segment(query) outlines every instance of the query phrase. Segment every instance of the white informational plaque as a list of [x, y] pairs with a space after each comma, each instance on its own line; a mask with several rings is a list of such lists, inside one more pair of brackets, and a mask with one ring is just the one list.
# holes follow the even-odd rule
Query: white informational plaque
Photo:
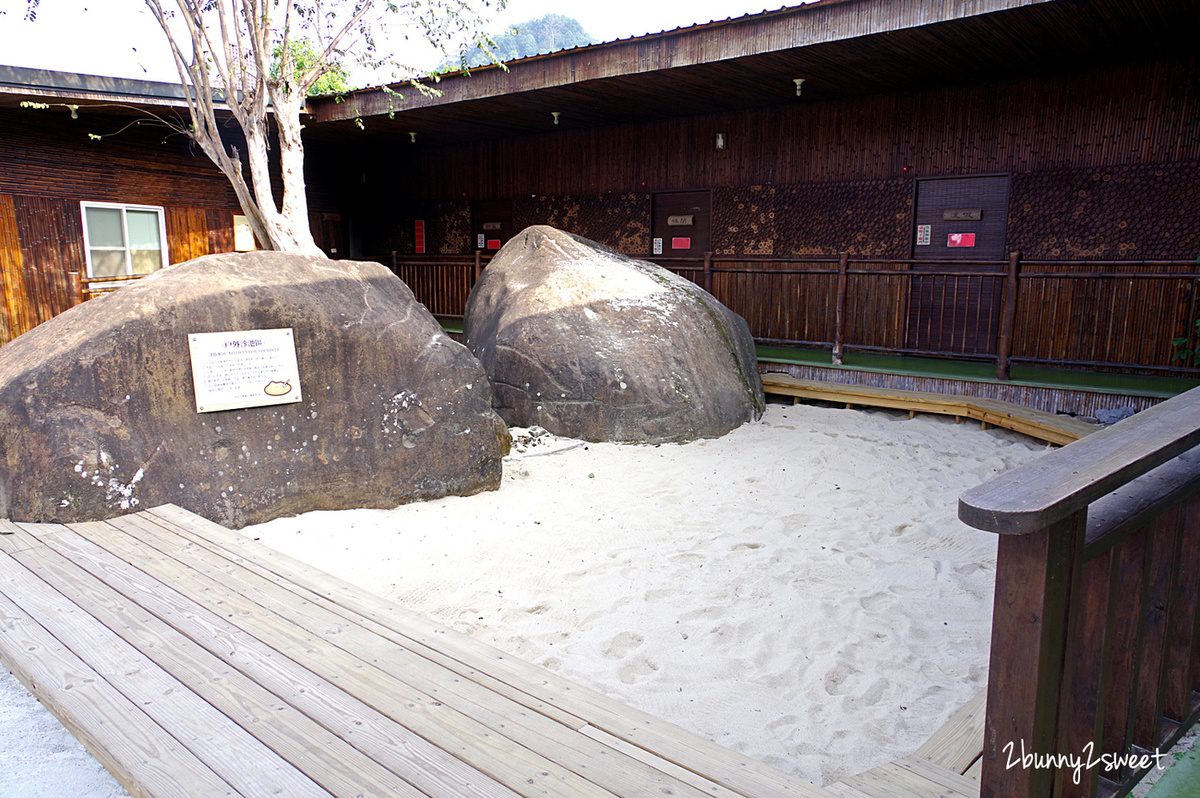
[[189, 334], [189, 346], [197, 413], [298, 402], [302, 400], [293, 329], [279, 329]]

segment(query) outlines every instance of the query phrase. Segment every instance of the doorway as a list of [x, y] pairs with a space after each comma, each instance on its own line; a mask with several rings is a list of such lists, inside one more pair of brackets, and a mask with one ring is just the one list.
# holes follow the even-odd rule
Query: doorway
[[652, 203], [652, 240], [651, 256], [667, 258], [693, 258], [702, 259], [711, 248], [711, 192], [707, 191], [655, 192]]
[[472, 236], [474, 249], [493, 253], [501, 248], [513, 235], [513, 213], [511, 199], [472, 202]]
[[959, 275], [913, 276], [911, 283], [907, 347], [921, 352], [954, 355], [994, 355], [999, 321], [1007, 215], [1009, 177], [1005, 175], [920, 179], [916, 185], [915, 224], [911, 258], [920, 262], [913, 264], [912, 271], [955, 271]]

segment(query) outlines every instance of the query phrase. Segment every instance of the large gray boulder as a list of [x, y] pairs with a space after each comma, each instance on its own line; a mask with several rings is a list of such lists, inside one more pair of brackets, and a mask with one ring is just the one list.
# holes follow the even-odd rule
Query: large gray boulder
[[533, 226], [511, 239], [489, 264], [469, 297], [464, 326], [465, 342], [483, 364], [494, 386], [497, 412], [512, 426], [540, 426], [556, 434], [592, 441], [677, 442], [720, 436], [763, 413], [764, 397], [752, 337], [746, 322], [697, 285], [653, 264], [624, 256], [589, 240], [546, 226]]
[[[401, 281], [380, 265], [264, 252], [208, 256], [173, 266], [125, 288], [77, 306], [0, 348], [0, 513], [17, 521], [66, 522], [102, 519], [171, 502], [232, 528], [310, 510], [392, 506], [410, 501], [498, 488], [509, 443], [507, 428], [491, 408], [491, 389], [479, 362], [461, 345], [451, 340]], [[292, 328], [303, 402], [198, 413], [189, 354], [189, 334]], [[264, 393], [285, 393], [292, 386], [271, 381]]]

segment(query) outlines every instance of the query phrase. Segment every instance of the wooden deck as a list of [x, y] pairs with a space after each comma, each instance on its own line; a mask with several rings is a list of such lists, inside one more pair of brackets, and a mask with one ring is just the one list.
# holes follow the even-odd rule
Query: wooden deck
[[1055, 444], [1065, 445], [1098, 430], [1100, 426], [1069, 417], [1047, 413], [1002, 400], [798, 379], [784, 374], [768, 373], [762, 375], [765, 393], [844, 404], [901, 409], [911, 412], [933, 413], [977, 420], [985, 427], [994, 426], [1009, 429]]
[[0, 522], [0, 659], [135, 796], [681, 796], [753, 797], [978, 796], [978, 782], [963, 776], [982, 750], [982, 712], [974, 701], [914, 755], [821, 790], [462, 635], [176, 507], [166, 506], [105, 522], [61, 526]]

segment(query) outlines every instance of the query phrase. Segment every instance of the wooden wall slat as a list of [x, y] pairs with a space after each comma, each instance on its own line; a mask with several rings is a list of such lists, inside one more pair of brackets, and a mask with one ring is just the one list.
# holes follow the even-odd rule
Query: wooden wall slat
[[[539, 194], [576, 194], [627, 190], [643, 185], [653, 189], [781, 184], [817, 181], [894, 178], [908, 165], [911, 175], [959, 175], [999, 171], [1020, 172], [1124, 164], [1200, 161], [1200, 139], [1194, 122], [1200, 93], [1195, 77], [1200, 59], [1194, 58], [1094, 69], [1071, 75], [1010, 81], [1000, 84], [893, 94], [634, 124], [602, 126], [454, 146], [405, 149], [386, 146], [387, 155], [416, 160], [396, 167], [416, 174], [416, 199], [437, 201], [467, 196], [477, 201]], [[716, 132], [726, 133], [728, 148], [717, 151], [713, 145]], [[369, 156], [374, 164], [387, 163], [381, 153]]]
[[6, 343], [35, 326], [36, 322], [29, 301], [24, 276], [24, 258], [20, 244], [15, 205], [11, 196], [0, 194], [0, 277], [4, 293], [3, 312], [3, 323], [0, 327], [0, 344]]

